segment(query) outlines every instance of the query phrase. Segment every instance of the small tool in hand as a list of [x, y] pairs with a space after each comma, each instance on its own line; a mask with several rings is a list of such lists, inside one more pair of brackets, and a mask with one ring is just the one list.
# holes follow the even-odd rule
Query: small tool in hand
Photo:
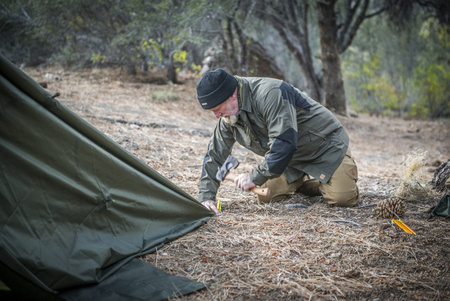
[[[239, 163], [236, 158], [235, 158], [231, 155], [230, 154], [224, 163], [219, 169], [216, 175], [217, 180], [221, 181], [221, 182], [225, 180], [235, 181], [236, 177], [238, 176], [229, 172], [232, 168], [236, 168], [239, 164]], [[270, 194], [270, 190], [268, 188], [254, 187], [250, 189], [253, 193], [264, 196], [268, 196]]]

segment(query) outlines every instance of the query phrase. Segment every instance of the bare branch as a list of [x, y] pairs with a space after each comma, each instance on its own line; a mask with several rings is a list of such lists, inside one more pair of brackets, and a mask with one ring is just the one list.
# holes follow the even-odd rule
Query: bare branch
[[345, 20], [342, 27], [338, 32], [338, 41], [339, 41], [343, 40], [351, 24], [356, 10], [359, 6], [361, 1], [359, 0], [355, 1], [349, 0], [346, 3], [346, 13]]
[[386, 11], [391, 7], [393, 6], [391, 5], [387, 5], [374, 12], [370, 14], [365, 15], [365, 17], [366, 19], [371, 18], [380, 14]]
[[365, 13], [367, 10], [370, 0], [363, 0], [362, 5], [360, 9], [356, 9], [351, 17], [355, 19], [353, 23], [354, 24], [350, 26], [346, 32], [342, 32], [342, 34], [338, 37], [339, 53], [343, 53], [348, 47], [352, 42], [357, 32], [357, 31], [364, 20], [365, 18]]

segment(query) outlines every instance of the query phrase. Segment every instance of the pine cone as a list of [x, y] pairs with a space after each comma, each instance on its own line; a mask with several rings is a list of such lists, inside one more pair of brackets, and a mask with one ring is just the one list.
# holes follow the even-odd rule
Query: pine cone
[[400, 199], [394, 198], [390, 198], [392, 199], [387, 199], [380, 202], [375, 209], [376, 214], [380, 218], [387, 218], [402, 217], [404, 214], [406, 210], [405, 203]]

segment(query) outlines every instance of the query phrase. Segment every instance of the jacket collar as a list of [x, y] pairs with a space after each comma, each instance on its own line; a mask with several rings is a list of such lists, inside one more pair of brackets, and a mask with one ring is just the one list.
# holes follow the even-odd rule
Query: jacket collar
[[249, 89], [247, 80], [243, 77], [235, 76], [238, 82], [238, 102], [239, 108], [240, 110], [239, 115], [241, 115], [241, 111], [250, 112], [252, 111], [251, 107], [250, 94], [250, 89]]
[[254, 132], [251, 128], [248, 114], [252, 112], [251, 103], [250, 90], [248, 86], [248, 81], [244, 78], [235, 76], [238, 81], [238, 95], [239, 114], [238, 112], [239, 120], [237, 125], [243, 126], [246, 133], [252, 141], [257, 141]]

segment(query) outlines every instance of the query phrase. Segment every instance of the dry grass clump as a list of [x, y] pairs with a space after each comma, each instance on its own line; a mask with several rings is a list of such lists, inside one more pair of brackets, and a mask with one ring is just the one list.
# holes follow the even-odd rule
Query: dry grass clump
[[163, 90], [157, 90], [153, 91], [150, 95], [150, 99], [153, 101], [158, 102], [169, 102], [176, 101], [180, 100], [180, 97], [178, 93], [172, 89], [170, 90], [165, 89]]
[[425, 164], [427, 157], [427, 151], [416, 151], [407, 155], [407, 157], [403, 165], [403, 177], [397, 190], [395, 196], [402, 199], [406, 201], [417, 201], [422, 200], [428, 197], [431, 193], [431, 188], [426, 183], [425, 175], [422, 171], [422, 168]]

